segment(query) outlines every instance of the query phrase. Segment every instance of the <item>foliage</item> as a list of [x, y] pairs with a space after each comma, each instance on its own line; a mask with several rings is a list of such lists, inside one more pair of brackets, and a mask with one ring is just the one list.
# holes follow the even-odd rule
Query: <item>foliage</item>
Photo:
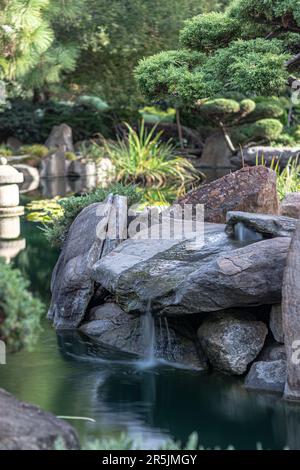
[[2, 0], [2, 10], [0, 18], [0, 78], [4, 79], [11, 83], [17, 80], [21, 83], [23, 88], [38, 89], [59, 81], [62, 72], [70, 71], [75, 67], [77, 55], [79, 51], [77, 47], [65, 38], [59, 37], [54, 28], [64, 27], [66, 31], [70, 21], [74, 22], [76, 16], [85, 5], [86, 0], [74, 0], [67, 5], [60, 0], [16, 0]]
[[144, 121], [142, 121], [139, 131], [134, 130], [131, 126], [127, 124], [128, 135], [123, 139], [118, 138], [117, 142], [111, 141], [103, 140], [103, 146], [105, 153], [111, 160], [116, 168], [117, 180], [127, 184], [132, 182], [149, 186], [154, 185], [161, 186], [166, 182], [178, 181], [182, 183], [195, 179], [195, 171], [192, 165], [186, 159], [176, 156], [174, 146], [169, 142], [165, 143], [160, 140], [162, 132], [155, 133], [156, 129], [155, 125], [149, 132], [145, 128]]
[[108, 0], [89, 0], [88, 4], [69, 33], [74, 39], [74, 43], [81, 43], [81, 52], [76, 69], [66, 77], [66, 83], [72, 83], [74, 89], [101, 96], [111, 104], [117, 106], [136, 107], [136, 102], [140, 102], [141, 98], [136, 88], [133, 71], [141, 57], [145, 57], [157, 52], [163, 48], [178, 47], [178, 32], [186, 18], [213, 9], [220, 9], [228, 1], [208, 0], [169, 0], [165, 3], [158, 0], [147, 1], [141, 0], [116, 0], [112, 2]]
[[40, 329], [40, 321], [42, 313], [44, 313], [44, 305], [28, 291], [29, 283], [22, 275], [18, 269], [13, 269], [10, 265], [6, 265], [0, 260], [0, 338], [4, 339], [10, 350], [16, 351], [24, 348], [30, 348], [36, 336]]
[[277, 174], [277, 189], [280, 199], [283, 199], [288, 193], [295, 192], [300, 192], [300, 165], [298, 161], [294, 159], [290, 159], [286, 167], [282, 171], [278, 162], [272, 165]]
[[163, 110], [157, 107], [153, 106], [144, 106], [146, 107], [142, 108], [139, 112], [146, 123], [151, 123], [153, 124], [163, 122], [173, 122], [175, 118], [176, 112], [177, 111], [173, 108], [168, 108], [165, 110]]
[[[99, 188], [92, 192], [81, 196], [74, 196], [58, 200], [56, 201], [60, 207], [59, 213], [55, 202], [49, 211], [49, 204], [48, 207], [48, 214], [46, 214], [46, 223], [43, 229], [46, 237], [52, 246], [61, 247], [67, 236], [69, 228], [72, 223], [82, 209], [93, 203], [104, 201], [106, 197], [110, 194], [127, 196], [128, 200], [128, 206], [132, 205], [140, 201], [140, 197], [136, 188], [137, 187], [131, 185], [127, 186], [123, 186], [122, 184], [114, 184], [106, 188]], [[45, 210], [47, 210], [47, 206], [45, 206]]]
[[[50, 133], [53, 126], [66, 123], [72, 127], [74, 139], [75, 141], [87, 139], [99, 132], [103, 135], [110, 136], [114, 121], [114, 114], [112, 110], [108, 112], [92, 110], [86, 105], [50, 101], [44, 104], [39, 104], [33, 103], [29, 100], [14, 99], [10, 101], [10, 106], [0, 113], [0, 140], [5, 140], [10, 136], [14, 136], [27, 143], [41, 143], [45, 141]], [[127, 114], [122, 114], [123, 110], [116, 119], [117, 122], [124, 117], [127, 118]]]
[[8, 147], [4, 145], [0, 145], [0, 155], [1, 157], [5, 157], [12, 156], [13, 153], [11, 149]]
[[20, 153], [24, 155], [29, 155], [36, 158], [40, 159], [48, 155], [49, 153], [49, 148], [43, 145], [37, 144], [33, 144], [35, 145], [26, 145], [21, 147], [20, 149]]
[[224, 14], [216, 13], [203, 14], [187, 22], [181, 33], [181, 49], [177, 51], [167, 51], [142, 60], [136, 70], [136, 75], [141, 91], [150, 99], [163, 99], [178, 106], [193, 106], [197, 100], [212, 98], [225, 92], [240, 92], [246, 96], [271, 95], [283, 94], [287, 89], [288, 79], [299, 67], [299, 62], [296, 58], [289, 62], [299, 50], [300, 36], [300, 3], [288, 1], [270, 1], [234, 0]]
[[31, 202], [26, 205], [26, 216], [27, 220], [34, 222], [38, 222], [45, 223], [49, 222], [55, 218], [55, 219], [63, 216], [64, 212], [59, 202], [59, 197], [54, 197], [56, 198], [50, 199], [37, 200]]

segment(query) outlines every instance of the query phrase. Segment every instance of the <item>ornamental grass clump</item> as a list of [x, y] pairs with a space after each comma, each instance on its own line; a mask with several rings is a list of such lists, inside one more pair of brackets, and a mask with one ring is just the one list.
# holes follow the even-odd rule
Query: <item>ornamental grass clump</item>
[[134, 130], [128, 123], [126, 126], [128, 132], [126, 137], [122, 139], [120, 138], [116, 141], [110, 141], [103, 139], [103, 146], [106, 156], [110, 158], [116, 169], [116, 180], [125, 184], [132, 183], [159, 187], [168, 182], [186, 183], [195, 180], [197, 176], [194, 168], [190, 162], [184, 158], [176, 156], [176, 152], [174, 147], [170, 141], [164, 142], [161, 140], [162, 132], [156, 132], [156, 125], [149, 132], [145, 127], [144, 121], [142, 121], [139, 131]]

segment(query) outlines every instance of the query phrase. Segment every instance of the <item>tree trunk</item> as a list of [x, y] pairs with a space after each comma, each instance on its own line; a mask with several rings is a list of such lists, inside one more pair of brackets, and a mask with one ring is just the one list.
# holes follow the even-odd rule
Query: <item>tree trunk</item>
[[289, 400], [300, 401], [300, 220], [299, 220], [296, 231], [293, 237], [289, 251], [283, 282], [282, 302], [283, 320], [284, 335], [287, 358], [287, 377], [284, 394], [284, 399]]

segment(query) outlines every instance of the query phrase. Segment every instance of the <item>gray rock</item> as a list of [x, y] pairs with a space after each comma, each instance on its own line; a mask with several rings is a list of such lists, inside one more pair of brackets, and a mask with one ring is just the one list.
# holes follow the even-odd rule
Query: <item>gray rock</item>
[[[109, 303], [93, 308], [89, 316], [91, 320], [81, 326], [80, 330], [94, 340], [103, 344], [111, 346], [123, 352], [129, 353], [143, 357], [147, 357], [147, 352], [151, 345], [149, 343], [153, 338], [148, 337], [147, 331], [151, 329], [151, 325], [145, 324], [148, 320], [145, 313], [137, 316], [128, 314], [121, 309], [117, 304]], [[155, 329], [155, 335], [153, 343], [155, 357], [175, 362], [196, 370], [205, 370], [207, 367], [207, 362], [201, 349], [196, 337], [192, 340], [180, 335], [167, 324], [165, 319], [156, 320], [156, 324], [152, 324]]]
[[66, 176], [66, 164], [65, 153], [60, 150], [55, 151], [57, 152], [52, 153], [41, 160], [41, 167], [40, 174], [41, 178], [54, 178], [62, 177]]
[[246, 212], [234, 211], [227, 212], [227, 218], [226, 232], [231, 236], [233, 236], [235, 231], [235, 227], [238, 223], [242, 223], [246, 227], [255, 231], [267, 237], [292, 237], [295, 230], [297, 222], [295, 219], [288, 217], [265, 214], [255, 214]]
[[205, 353], [213, 367], [223, 372], [240, 375], [246, 371], [248, 366], [257, 356], [262, 349], [267, 335], [267, 327], [263, 322], [257, 321], [250, 315], [235, 314], [223, 312], [214, 315], [203, 323], [198, 330], [198, 336], [201, 345]]
[[66, 422], [57, 418], [49, 413], [42, 411], [39, 407], [22, 402], [9, 393], [0, 388], [0, 450], [55, 450], [56, 443], [60, 442], [65, 449], [72, 450], [79, 449], [79, 443], [77, 435], [74, 429]]
[[248, 374], [245, 380], [245, 387], [250, 390], [256, 390], [261, 391], [282, 393], [283, 392], [286, 379], [286, 360], [274, 360], [276, 361], [260, 362], [256, 362], [252, 365]]
[[290, 193], [285, 196], [281, 203], [281, 207], [280, 211], [283, 216], [291, 217], [296, 219], [300, 219], [300, 192], [293, 192], [295, 193]]
[[[89, 302], [94, 292], [94, 283], [91, 277], [91, 270], [94, 263], [100, 259], [103, 254], [107, 254], [110, 250], [115, 248], [120, 241], [119, 239], [112, 240], [105, 238], [110, 226], [110, 217], [112, 204], [117, 205], [127, 199], [120, 196], [108, 196], [107, 200], [103, 203], [98, 203], [92, 204], [81, 211], [71, 226], [66, 240], [52, 275], [51, 287], [52, 297], [48, 317], [54, 324], [56, 328], [76, 328], [83, 319]], [[125, 222], [120, 220], [120, 224]]]
[[262, 362], [269, 361], [285, 360], [286, 362], [286, 353], [284, 345], [280, 344], [276, 342], [271, 342], [273, 343], [266, 344], [261, 352], [258, 357], [257, 360]]
[[287, 353], [287, 381], [285, 387], [284, 396], [285, 400], [300, 401], [300, 369], [299, 365], [300, 351], [300, 262], [300, 220], [299, 221], [291, 245], [288, 255], [286, 269], [284, 275], [282, 294], [282, 313], [285, 344]]
[[270, 315], [270, 328], [275, 340], [279, 343], [285, 344], [284, 343], [284, 336], [282, 318], [282, 311], [281, 304], [276, 304], [278, 305], [273, 305], [272, 308]]
[[73, 140], [72, 135], [72, 131], [71, 127], [66, 124], [62, 124], [53, 127], [49, 136], [45, 143], [46, 146], [50, 149], [57, 149], [63, 152], [69, 151], [72, 152], [74, 151]]
[[190, 250], [190, 240], [181, 241], [167, 240], [128, 240], [107, 256], [95, 264], [92, 271], [92, 278], [118, 297], [118, 303], [128, 312], [142, 311], [150, 298], [153, 312], [165, 315], [181, 315], [217, 311], [234, 307], [244, 307], [273, 304], [281, 301], [282, 280], [290, 238], [280, 238], [265, 240], [240, 248], [241, 244], [229, 239], [223, 231], [223, 226], [212, 224], [206, 224], [205, 245], [197, 250]]
[[290, 159], [297, 159], [300, 153], [300, 147], [281, 147], [259, 146], [254, 146], [256, 147], [244, 148], [235, 156], [231, 158], [231, 163], [239, 168], [244, 164], [252, 166], [256, 166], [258, 162], [264, 161], [267, 166], [271, 165], [273, 160], [279, 160], [281, 168], [285, 166], [289, 163]]
[[201, 156], [200, 163], [200, 168], [204, 167], [230, 167], [231, 165], [230, 158], [232, 154], [225, 140], [223, 133], [219, 132], [212, 135], [206, 139]]

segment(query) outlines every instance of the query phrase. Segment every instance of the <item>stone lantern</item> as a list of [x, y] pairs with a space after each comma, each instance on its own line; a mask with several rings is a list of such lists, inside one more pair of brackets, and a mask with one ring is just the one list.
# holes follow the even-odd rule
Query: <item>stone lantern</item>
[[7, 164], [7, 160], [1, 156], [0, 161], [0, 256], [8, 262], [22, 250], [25, 248], [26, 244], [25, 240], [19, 238], [21, 230], [20, 229], [20, 216], [24, 214], [24, 207], [19, 206], [19, 190], [18, 183], [23, 183], [23, 174], [19, 172], [14, 168]]

